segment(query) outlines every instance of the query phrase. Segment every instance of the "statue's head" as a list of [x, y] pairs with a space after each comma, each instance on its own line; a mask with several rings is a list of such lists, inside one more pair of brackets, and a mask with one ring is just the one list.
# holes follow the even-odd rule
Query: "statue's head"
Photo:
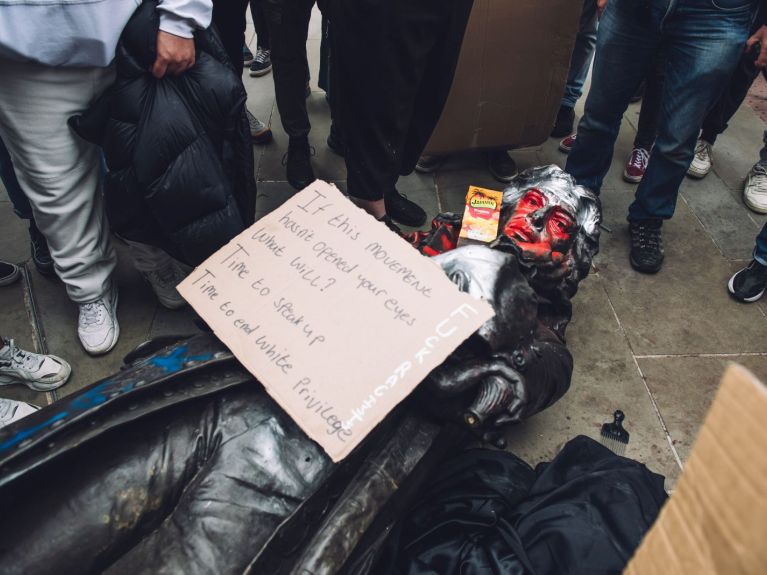
[[560, 283], [575, 285], [587, 274], [593, 257], [598, 252], [599, 230], [601, 212], [598, 198], [586, 188], [576, 185], [572, 177], [556, 166], [552, 165], [526, 170], [504, 192], [499, 234], [491, 247], [515, 253], [526, 268], [533, 271], [534, 282], [540, 287], [551, 288]]

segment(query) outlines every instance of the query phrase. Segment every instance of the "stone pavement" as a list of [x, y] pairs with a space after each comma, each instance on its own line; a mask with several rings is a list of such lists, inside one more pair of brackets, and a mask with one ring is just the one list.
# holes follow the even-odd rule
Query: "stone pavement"
[[[669, 489], [676, 480], [727, 363], [736, 360], [767, 382], [767, 299], [752, 305], [737, 304], [726, 293], [727, 278], [749, 260], [755, 237], [765, 218], [753, 215], [741, 203], [743, 178], [757, 156], [765, 123], [750, 109], [743, 106], [715, 147], [715, 170], [703, 181], [684, 181], [675, 217], [665, 226], [666, 266], [657, 276], [643, 276], [631, 270], [628, 260], [628, 235], [624, 218], [635, 187], [622, 181], [623, 162], [631, 150], [639, 107], [633, 104], [626, 116], [611, 169], [603, 189], [604, 223], [612, 232], [602, 234], [601, 251], [594, 263], [596, 270], [583, 283], [574, 301], [573, 320], [568, 331], [568, 343], [576, 361], [571, 390], [557, 405], [508, 432], [509, 447], [531, 463], [550, 459], [564, 442], [580, 433], [598, 438], [600, 425], [617, 409], [623, 409], [631, 439], [626, 454], [667, 477]], [[61, 282], [40, 276], [31, 263], [26, 225], [15, 217], [3, 189], [0, 194], [0, 258], [25, 264], [25, 281], [0, 289], [0, 334], [17, 339], [24, 347], [60, 354], [74, 366], [71, 382], [53, 394], [39, 394], [18, 386], [0, 388], [0, 395], [44, 405], [118, 370], [123, 356], [141, 341], [162, 334], [182, 334], [195, 332], [191, 310], [168, 311], [158, 305], [148, 285], [132, 267], [124, 246], [118, 244], [121, 338], [117, 348], [105, 357], [89, 358], [82, 350], [76, 336], [77, 307], [68, 301]], [[253, 78], [243, 76], [249, 95], [248, 107], [260, 119], [271, 122], [276, 141], [255, 149], [258, 185], [257, 215], [264, 215], [296, 192], [286, 183], [282, 161], [288, 143], [275, 106], [272, 76]], [[460, 210], [468, 184], [501, 189], [487, 172], [478, 152], [452, 158], [436, 175], [414, 175], [400, 180], [399, 190], [423, 205], [432, 216], [440, 211]], [[320, 38], [318, 17], [311, 24], [309, 47], [313, 91], [307, 102], [313, 127], [310, 140], [316, 151], [314, 162], [317, 177], [345, 186], [345, 163], [325, 146], [330, 121], [324, 94], [316, 86]], [[520, 168], [566, 161], [553, 139], [538, 147], [512, 152]], [[250, 46], [256, 47], [249, 27]]]

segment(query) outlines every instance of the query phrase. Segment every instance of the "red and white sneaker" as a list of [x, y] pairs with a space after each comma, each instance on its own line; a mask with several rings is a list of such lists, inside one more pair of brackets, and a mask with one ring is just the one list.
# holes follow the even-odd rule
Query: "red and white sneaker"
[[634, 148], [628, 160], [623, 173], [623, 179], [630, 183], [640, 183], [646, 171], [649, 161], [650, 154], [649, 151], [643, 148]]
[[577, 137], [577, 133], [573, 133], [560, 141], [559, 146], [559, 150], [566, 154], [570, 153], [575, 142]]

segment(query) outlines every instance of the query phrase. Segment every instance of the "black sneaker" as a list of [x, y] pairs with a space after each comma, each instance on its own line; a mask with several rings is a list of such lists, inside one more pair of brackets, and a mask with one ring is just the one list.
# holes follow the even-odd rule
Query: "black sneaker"
[[252, 77], [258, 77], [266, 75], [272, 70], [271, 53], [269, 49], [264, 49], [258, 46], [257, 51], [250, 64], [250, 70], [249, 75]]
[[561, 138], [570, 134], [574, 132], [573, 131], [575, 116], [574, 108], [566, 106], [560, 106], [551, 135], [550, 137]]
[[518, 172], [517, 166], [515, 162], [505, 150], [493, 150], [486, 153], [488, 168], [492, 176], [498, 181], [502, 183], [509, 183], [517, 176]]
[[767, 288], [767, 266], [761, 264], [753, 259], [748, 266], [735, 273], [730, 279], [728, 285], [728, 289], [731, 295], [738, 301], [751, 303], [760, 299]]
[[393, 220], [403, 225], [411, 227], [421, 227], [425, 222], [427, 217], [425, 211], [417, 204], [409, 200], [400, 194], [395, 188], [389, 192], [384, 194], [385, 207], [388, 216]]
[[329, 134], [327, 138], [327, 145], [330, 150], [341, 157], [345, 157], [346, 149], [345, 143], [342, 136], [335, 123], [331, 123]]
[[31, 220], [29, 230], [31, 245], [31, 253], [33, 261], [37, 269], [43, 276], [55, 276], [54, 264], [45, 238], [39, 230], [33, 220]]
[[630, 263], [636, 271], [649, 274], [656, 273], [661, 269], [664, 258], [664, 253], [661, 234], [662, 220], [658, 219], [649, 219], [631, 222], [629, 227], [631, 238]]
[[5, 286], [10, 285], [19, 279], [21, 273], [19, 267], [13, 264], [4, 261], [0, 261], [0, 286]]
[[315, 180], [315, 176], [312, 168], [310, 159], [313, 152], [306, 139], [298, 141], [292, 141], [289, 143], [288, 150], [283, 159], [283, 163], [286, 167], [286, 177], [291, 186], [299, 190], [303, 189]]

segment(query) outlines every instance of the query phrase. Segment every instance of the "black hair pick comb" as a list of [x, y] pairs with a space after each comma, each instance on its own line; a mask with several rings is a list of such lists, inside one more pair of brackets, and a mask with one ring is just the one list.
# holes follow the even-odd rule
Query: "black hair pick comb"
[[625, 418], [625, 414], [620, 410], [614, 411], [614, 418], [613, 422], [603, 424], [601, 430], [601, 443], [615, 453], [621, 456], [625, 455], [626, 447], [629, 441], [630, 435], [623, 427], [623, 422]]

